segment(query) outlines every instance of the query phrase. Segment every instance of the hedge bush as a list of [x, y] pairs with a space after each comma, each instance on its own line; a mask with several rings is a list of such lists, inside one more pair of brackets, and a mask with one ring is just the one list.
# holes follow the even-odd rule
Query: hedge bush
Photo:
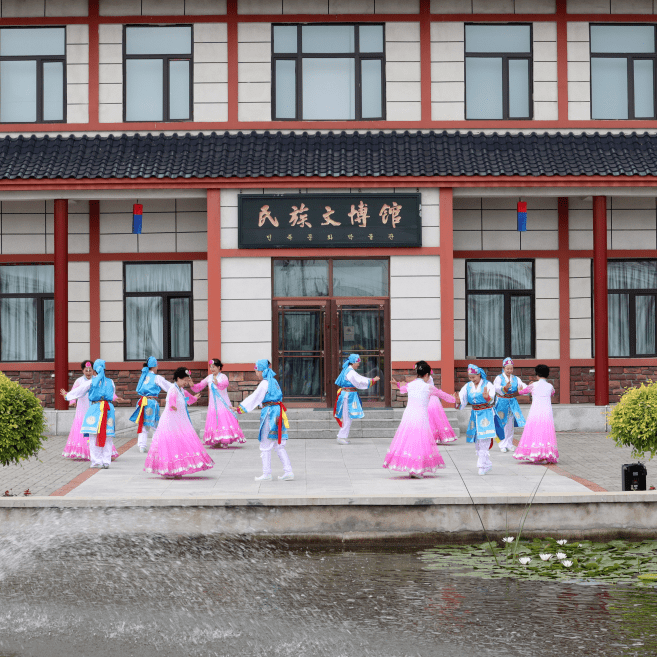
[[37, 454], [42, 447], [42, 441], [47, 438], [43, 435], [47, 428], [43, 408], [35, 395], [29, 390], [16, 383], [0, 372], [0, 464], [5, 466], [11, 463], [17, 463]]
[[609, 412], [608, 419], [611, 430], [610, 436], [618, 446], [628, 446], [632, 448], [632, 458], [643, 458], [647, 452], [651, 460], [657, 451], [657, 383], [650, 381], [646, 384], [642, 383], [639, 387], [627, 389], [621, 397], [619, 403]]

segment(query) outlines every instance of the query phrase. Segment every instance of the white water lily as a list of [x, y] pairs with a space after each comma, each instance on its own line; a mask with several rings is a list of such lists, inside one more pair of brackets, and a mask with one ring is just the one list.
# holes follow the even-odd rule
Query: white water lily
[[520, 559], [519, 557], [519, 562], [523, 565], [527, 565], [530, 561], [531, 563], [531, 558], [529, 557], [521, 557]]
[[567, 555], [564, 553], [559, 552], [556, 554], [556, 558], [561, 561], [561, 560], [566, 559]]
[[580, 548], [583, 548], [584, 546], [584, 545], [580, 543], [579, 545], [578, 543], [578, 547]]
[[560, 545], [563, 545], [567, 544], [567, 539], [561, 539], [556, 542]]
[[550, 553], [540, 553], [539, 555], [542, 560], [545, 561], [549, 561], [553, 555]]
[[502, 538], [502, 541], [506, 543], [511, 543], [514, 541], [514, 537], [510, 536], [508, 537], [506, 537]]
[[573, 562], [569, 560], [563, 560], [565, 561], [561, 561], [561, 562], [564, 567], [568, 567], [572, 566]]

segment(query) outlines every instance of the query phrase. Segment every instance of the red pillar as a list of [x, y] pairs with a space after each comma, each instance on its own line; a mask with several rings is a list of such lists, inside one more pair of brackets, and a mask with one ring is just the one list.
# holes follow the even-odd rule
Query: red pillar
[[207, 244], [208, 256], [207, 260], [208, 292], [208, 357], [221, 359], [221, 221], [221, 212], [220, 189], [207, 189]]
[[609, 405], [608, 347], [608, 312], [607, 281], [607, 217], [606, 196], [593, 196], [593, 236], [594, 256], [593, 277], [594, 304], [595, 392], [595, 405]]
[[64, 199], [54, 200], [54, 293], [55, 315], [54, 321], [55, 345], [54, 353], [55, 371], [55, 409], [60, 410], [65, 410], [69, 408], [69, 404], [59, 393], [60, 388], [68, 389], [68, 278], [68, 200]]
[[441, 313], [441, 389], [450, 394], [455, 390], [454, 353], [454, 287], [453, 242], [453, 188], [441, 188], [439, 194], [440, 230], [440, 277]]

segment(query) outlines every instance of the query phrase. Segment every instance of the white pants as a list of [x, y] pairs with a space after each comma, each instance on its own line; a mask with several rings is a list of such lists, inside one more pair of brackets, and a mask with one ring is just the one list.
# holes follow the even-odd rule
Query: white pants
[[489, 453], [490, 439], [486, 439], [482, 440], [475, 440], [474, 444], [477, 455], [477, 467], [481, 469], [487, 469], [492, 467], [492, 461], [490, 460]]
[[110, 465], [113, 448], [113, 439], [110, 437], [106, 437], [104, 448], [96, 445], [97, 436], [94, 434], [89, 434], [89, 443], [91, 467], [101, 467], [104, 465]]
[[514, 429], [514, 417], [512, 413], [509, 413], [509, 418], [508, 416], [507, 422], [504, 427], [504, 440], [500, 441], [499, 446], [500, 449], [508, 449], [513, 447]]
[[337, 437], [341, 439], [348, 439], [349, 434], [352, 421], [352, 419], [349, 414], [348, 401], [349, 396], [350, 395], [346, 394], [343, 402], [342, 415], [342, 427], [338, 433]]
[[277, 439], [273, 440], [268, 437], [269, 431], [269, 423], [267, 420], [262, 428], [260, 436], [260, 452], [262, 461], [263, 475], [271, 475], [271, 456], [272, 450], [275, 450], [283, 466], [284, 474], [292, 474], [292, 468], [290, 460], [285, 448], [285, 440], [279, 445]]
[[156, 428], [144, 426], [142, 428], [142, 432], [138, 434], [138, 448], [147, 448], [148, 444], [149, 437], [149, 433], [151, 434], [151, 438]]

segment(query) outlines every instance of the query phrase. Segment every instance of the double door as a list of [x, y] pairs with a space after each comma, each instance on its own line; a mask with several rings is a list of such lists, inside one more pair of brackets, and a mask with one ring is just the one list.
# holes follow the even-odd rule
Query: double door
[[339, 299], [275, 301], [273, 311], [273, 330], [274, 336], [273, 364], [287, 402], [318, 406], [332, 406], [337, 388], [334, 384], [345, 358], [352, 353], [360, 354], [361, 362], [358, 373], [369, 378], [380, 376], [382, 380], [359, 394], [365, 405], [385, 406], [390, 404], [390, 391], [386, 374], [389, 369], [389, 301], [385, 299]]

